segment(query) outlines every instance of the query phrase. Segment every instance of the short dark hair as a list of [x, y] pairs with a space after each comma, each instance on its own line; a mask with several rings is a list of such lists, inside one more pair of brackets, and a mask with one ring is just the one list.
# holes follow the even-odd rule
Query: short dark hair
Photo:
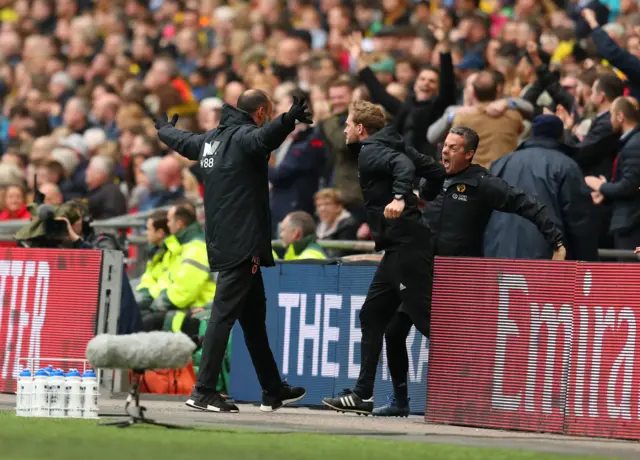
[[174, 201], [172, 204], [175, 206], [178, 206], [185, 207], [191, 210], [192, 210], [192, 212], [196, 213], [196, 207], [193, 202], [188, 199], [185, 198]]
[[271, 101], [268, 96], [264, 91], [257, 89], [250, 89], [243, 92], [238, 99], [237, 108], [246, 112], [250, 114], [254, 114], [259, 108], [264, 107], [268, 107]]
[[492, 73], [497, 86], [502, 85], [504, 85], [506, 81], [504, 76], [503, 73], [496, 69], [492, 69], [491, 71]]
[[426, 64], [421, 66], [419, 72], [426, 71], [430, 71], [434, 72], [439, 75], [440, 74], [440, 70], [436, 67], [430, 64]]
[[594, 68], [590, 68], [590, 69], [585, 70], [578, 75], [577, 78], [580, 82], [590, 87], [591, 88], [598, 77], [598, 73], [597, 72]]
[[53, 158], [49, 157], [42, 162], [39, 166], [46, 169], [49, 172], [53, 174], [58, 175], [61, 179], [66, 177], [66, 174], [64, 168], [59, 161]]
[[168, 212], [165, 210], [160, 210], [153, 213], [148, 219], [151, 219], [152, 225], [155, 230], [163, 230], [167, 235], [171, 233], [168, 227]]
[[497, 97], [497, 84], [495, 76], [489, 71], [483, 71], [478, 74], [472, 85], [476, 99], [480, 102], [489, 102], [494, 101]]
[[605, 73], [599, 75], [597, 80], [596, 87], [598, 91], [603, 93], [608, 102], [613, 102], [617, 98], [623, 95], [624, 91], [624, 85], [623, 81], [614, 74]]
[[453, 134], [463, 137], [463, 145], [465, 153], [473, 151], [476, 152], [479, 144], [479, 137], [477, 133], [472, 129], [467, 127], [461, 126], [455, 126], [450, 129], [448, 133]]
[[535, 40], [538, 42], [542, 33], [542, 27], [540, 23], [538, 21], [534, 20], [527, 20], [526, 23], [532, 33], [535, 34]]
[[634, 98], [628, 97], [619, 97], [612, 102], [612, 107], [618, 112], [622, 113], [628, 121], [636, 124], [640, 123], [640, 111], [638, 108], [638, 102]]
[[180, 205], [176, 206], [175, 205], [175, 209], [174, 218], [180, 221], [187, 227], [196, 221], [196, 215], [193, 210], [186, 206]]
[[327, 91], [328, 90], [335, 87], [348, 87], [352, 92], [354, 88], [354, 86], [352, 79], [349, 76], [345, 75], [340, 75], [328, 83], [327, 87]]
[[296, 227], [301, 229], [304, 238], [305, 237], [315, 234], [316, 229], [316, 225], [314, 220], [312, 216], [306, 212], [302, 211], [294, 211], [288, 215], [290, 224], [292, 227]]
[[400, 57], [400, 58], [396, 60], [396, 67], [400, 64], [408, 64], [411, 68], [413, 71], [417, 73], [419, 69], [419, 66], [413, 58], [409, 57]]

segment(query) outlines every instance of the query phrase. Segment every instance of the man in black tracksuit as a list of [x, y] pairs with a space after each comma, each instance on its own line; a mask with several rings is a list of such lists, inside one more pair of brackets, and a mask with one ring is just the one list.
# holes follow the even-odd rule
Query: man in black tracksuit
[[[423, 218], [434, 233], [434, 254], [440, 256], [483, 257], [483, 237], [486, 226], [493, 211], [515, 213], [534, 223], [554, 251], [553, 260], [563, 260], [566, 255], [561, 231], [538, 201], [491, 174], [484, 168], [471, 162], [479, 141], [477, 133], [467, 127], [453, 127], [445, 140], [442, 153], [442, 159], [447, 175], [443, 185], [436, 192], [436, 199], [429, 203]], [[388, 404], [373, 411], [374, 416], [407, 416], [409, 412], [409, 403], [407, 391], [408, 357], [406, 346], [406, 339], [413, 324], [411, 316], [403, 305], [392, 320], [385, 333], [385, 338], [389, 370], [394, 387], [394, 397]], [[433, 186], [428, 183], [420, 189], [426, 200], [434, 195]]]
[[305, 394], [304, 388], [292, 388], [282, 382], [268, 341], [266, 329], [266, 300], [260, 266], [273, 266], [268, 179], [268, 157], [295, 128], [296, 121], [311, 124], [306, 102], [296, 100], [288, 112], [271, 121], [272, 103], [264, 92], [257, 90], [247, 90], [238, 98], [237, 108], [227, 105], [223, 106], [221, 123], [217, 128], [203, 134], [194, 134], [175, 129], [176, 114], [169, 123], [166, 114], [156, 122], [159, 138], [172, 149], [191, 160], [198, 161], [204, 182], [207, 252], [211, 271], [218, 272], [217, 287], [210, 319], [204, 339], [201, 363], [196, 385], [186, 404], [191, 407], [214, 412], [238, 412], [237, 406], [226, 401], [215, 391], [230, 332], [236, 320], [240, 321], [248, 348], [263, 392], [261, 411], [269, 412], [302, 398]]
[[376, 250], [386, 250], [375, 274], [360, 313], [362, 335], [361, 346], [361, 371], [354, 391], [346, 390], [336, 398], [328, 397], [322, 400], [325, 405], [337, 411], [370, 414], [373, 409], [373, 387], [385, 330], [401, 303], [412, 321], [421, 333], [428, 335], [430, 321], [431, 283], [433, 257], [430, 230], [421, 220], [421, 214], [418, 208], [418, 198], [413, 192], [413, 181], [417, 175], [434, 184], [433, 189], [438, 191], [444, 179], [444, 168], [429, 156], [422, 155], [412, 148], [406, 146], [402, 137], [391, 126], [384, 128], [386, 121], [384, 113], [380, 107], [369, 102], [357, 101], [350, 108], [345, 131], [348, 146], [358, 153], [359, 176], [367, 214], [367, 220], [376, 244]]

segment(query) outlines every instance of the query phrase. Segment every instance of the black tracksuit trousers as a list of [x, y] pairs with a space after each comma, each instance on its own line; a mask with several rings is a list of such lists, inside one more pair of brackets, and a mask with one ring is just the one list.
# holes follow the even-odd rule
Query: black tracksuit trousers
[[[431, 296], [433, 269], [433, 256], [431, 238], [425, 238], [407, 243], [386, 252], [379, 265], [368, 291], [366, 299], [360, 312], [360, 318], [362, 335], [361, 348], [361, 370], [354, 390], [363, 400], [372, 397], [376, 372], [386, 330], [402, 304], [402, 310], [421, 333], [428, 337], [429, 333], [431, 312]], [[393, 362], [390, 356], [389, 363]]]
[[229, 270], [223, 270], [218, 273], [216, 293], [214, 299], [211, 316], [207, 328], [202, 348], [202, 356], [196, 386], [198, 390], [215, 391], [221, 369], [231, 330], [236, 320], [240, 322], [248, 349], [262, 389], [269, 393], [278, 392], [281, 386], [280, 374], [268, 341], [266, 326], [266, 300], [260, 267], [249, 260]]
[[[385, 338], [387, 358], [387, 362], [396, 397], [405, 398], [409, 367], [408, 352], [406, 342], [408, 336], [413, 325], [411, 317], [403, 311], [398, 311], [391, 321], [385, 333]], [[404, 384], [404, 390], [399, 390]]]

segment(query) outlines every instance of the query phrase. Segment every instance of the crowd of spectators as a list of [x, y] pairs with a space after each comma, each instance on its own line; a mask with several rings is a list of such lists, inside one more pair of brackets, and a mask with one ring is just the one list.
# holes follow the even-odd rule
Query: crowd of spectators
[[[152, 118], [163, 112], [180, 114], [178, 128], [200, 133], [218, 126], [223, 103], [234, 105], [245, 88], [260, 88], [272, 96], [275, 116], [287, 110], [295, 97], [308, 95], [313, 109], [313, 125], [300, 125], [270, 159], [271, 204], [274, 238], [288, 230], [279, 226], [291, 212], [303, 212], [315, 218], [315, 238], [369, 239], [355, 159], [346, 148], [343, 130], [349, 103], [362, 98], [381, 104], [407, 143], [436, 158], [450, 126], [465, 125], [478, 131], [481, 141], [474, 161], [488, 168], [538, 136], [549, 133], [531, 120], [542, 114], [553, 115], [563, 124], [555, 149], [575, 162], [586, 179], [569, 192], [567, 200], [582, 200], [596, 219], [601, 246], [633, 248], [640, 240], [640, 217], [636, 142], [620, 143], [621, 137], [634, 135], [639, 113], [634, 97], [640, 97], [640, 8], [631, 0], [351, 0], [227, 0], [0, 0], [0, 151], [0, 220], [30, 218], [26, 206], [37, 187], [49, 205], [83, 197], [96, 220], [166, 205], [185, 198], [196, 204], [201, 198], [198, 166], [167, 150], [157, 137]], [[550, 187], [555, 178], [549, 173], [540, 179]], [[557, 219], [572, 218], [560, 208]]]

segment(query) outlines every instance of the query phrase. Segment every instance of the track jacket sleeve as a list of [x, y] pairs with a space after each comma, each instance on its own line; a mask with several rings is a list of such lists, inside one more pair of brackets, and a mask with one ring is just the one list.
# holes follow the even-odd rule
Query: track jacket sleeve
[[372, 70], [368, 66], [359, 72], [359, 78], [365, 85], [369, 91], [374, 102], [381, 105], [391, 114], [395, 116], [400, 112], [403, 106], [403, 102], [402, 102], [387, 92], [385, 87], [377, 78]]
[[267, 157], [285, 141], [287, 137], [295, 128], [295, 122], [290, 122], [286, 120], [284, 114], [258, 128], [252, 128], [243, 132], [240, 141], [241, 145], [245, 152], [252, 154], [262, 155], [266, 151]]
[[591, 36], [595, 44], [599, 56], [608, 61], [613, 66], [625, 74], [628, 80], [635, 83], [640, 79], [640, 59], [626, 50], [617, 45], [601, 27], [592, 30]]
[[552, 221], [545, 209], [545, 207], [534, 198], [527, 195], [521, 190], [511, 186], [503, 180], [494, 176], [487, 175], [479, 179], [479, 185], [478, 190], [483, 200], [495, 210], [503, 212], [517, 214], [533, 223], [551, 246], [555, 248], [564, 240], [561, 232], [557, 225]]
[[377, 172], [391, 174], [393, 181], [392, 193], [395, 194], [407, 195], [413, 192], [413, 181], [415, 173], [415, 167], [409, 157], [404, 154], [389, 148], [378, 148], [371, 146], [364, 146], [361, 152], [361, 161], [364, 161], [366, 169]]
[[205, 134], [196, 134], [177, 129], [169, 124], [161, 128], [158, 132], [159, 139], [163, 142], [170, 148], [188, 159], [193, 161], [197, 161], [203, 144], [205, 141]]
[[440, 188], [445, 179], [445, 171], [443, 166], [432, 157], [422, 154], [412, 147], [406, 146], [405, 153], [413, 163], [415, 167], [415, 175], [428, 181], [437, 184], [437, 188]]

